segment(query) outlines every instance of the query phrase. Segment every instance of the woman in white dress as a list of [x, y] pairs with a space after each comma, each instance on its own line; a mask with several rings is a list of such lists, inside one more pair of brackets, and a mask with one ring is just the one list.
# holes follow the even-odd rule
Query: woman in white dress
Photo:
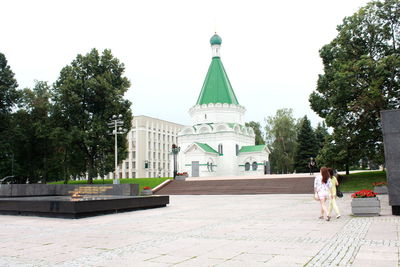
[[328, 211], [326, 205], [326, 200], [329, 199], [330, 195], [330, 189], [332, 185], [331, 185], [329, 172], [328, 168], [324, 167], [323, 166], [320, 170], [320, 174], [315, 177], [314, 184], [314, 191], [315, 197], [319, 200], [321, 208], [321, 214], [320, 219], [324, 219], [324, 218], [328, 221], [330, 220], [330, 216], [328, 216]]

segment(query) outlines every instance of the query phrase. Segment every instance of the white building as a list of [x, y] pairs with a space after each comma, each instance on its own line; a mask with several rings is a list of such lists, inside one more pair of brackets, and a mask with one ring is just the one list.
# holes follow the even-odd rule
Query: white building
[[220, 58], [220, 48], [222, 40], [216, 33], [210, 40], [212, 51], [212, 60], [200, 94], [196, 103], [189, 111], [192, 121], [192, 126], [187, 126], [182, 128], [178, 135], [178, 143], [181, 150], [178, 156], [178, 164], [179, 172], [186, 172], [191, 176], [195, 177], [200, 176], [213, 176], [259, 174], [269, 173], [269, 165], [268, 158], [270, 153], [266, 145], [255, 146], [255, 135], [252, 128], [244, 126], [244, 116], [246, 109], [239, 104], [231, 85]]
[[[178, 124], [150, 117], [146, 116], [135, 116], [132, 123], [132, 128], [127, 136], [128, 148], [128, 155], [127, 159], [123, 160], [119, 167], [119, 178], [135, 178], [158, 177], [173, 177], [173, 165], [172, 158], [170, 154], [172, 145], [177, 143], [177, 134], [183, 126]], [[110, 178], [113, 176], [110, 173]]]

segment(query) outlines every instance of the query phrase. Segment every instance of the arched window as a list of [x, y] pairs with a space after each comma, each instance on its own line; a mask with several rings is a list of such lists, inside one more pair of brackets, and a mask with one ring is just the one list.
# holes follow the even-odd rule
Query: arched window
[[239, 152], [239, 146], [237, 143], [235, 147], [236, 147], [236, 156], [238, 156]]
[[252, 165], [252, 170], [255, 171], [256, 171], [258, 166], [257, 163], [258, 162], [253, 162]]
[[250, 169], [250, 164], [251, 163], [247, 162], [245, 164], [245, 171], [249, 171]]
[[220, 144], [218, 146], [218, 151], [219, 155], [223, 155], [223, 146], [224, 145]]

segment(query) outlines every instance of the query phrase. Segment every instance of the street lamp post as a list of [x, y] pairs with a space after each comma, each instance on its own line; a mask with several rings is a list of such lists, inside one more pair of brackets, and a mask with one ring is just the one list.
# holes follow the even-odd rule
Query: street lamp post
[[177, 173], [177, 154], [179, 153], [180, 149], [181, 148], [176, 145], [177, 144], [172, 144], [172, 150], [171, 152], [173, 156], [173, 162], [174, 160], [173, 164], [174, 166], [173, 177], [175, 180]]
[[124, 134], [128, 131], [126, 129], [122, 128], [123, 124], [122, 116], [120, 113], [117, 117], [117, 115], [113, 115], [111, 121], [108, 125], [111, 128], [113, 128], [113, 131], [109, 134], [114, 135], [115, 141], [115, 176], [113, 182], [113, 184], [120, 184], [119, 175], [118, 156], [117, 137], [118, 134]]

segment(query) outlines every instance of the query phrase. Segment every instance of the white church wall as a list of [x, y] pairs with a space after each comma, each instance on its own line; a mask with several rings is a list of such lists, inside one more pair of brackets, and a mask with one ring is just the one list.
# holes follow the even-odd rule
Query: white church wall
[[[238, 160], [239, 172], [238, 170], [239, 175], [264, 175], [264, 167], [265, 161], [268, 161], [269, 154], [267, 152], [263, 151], [262, 152], [258, 152], [240, 153]], [[245, 166], [246, 162], [250, 164], [250, 169], [246, 171]], [[257, 164], [257, 169], [253, 171], [253, 163], [256, 162]]]
[[193, 125], [201, 124], [206, 123], [235, 123], [244, 124], [244, 118], [245, 108], [238, 105], [224, 104], [216, 103], [218, 104], [198, 105], [190, 109], [189, 113], [191, 116]]

